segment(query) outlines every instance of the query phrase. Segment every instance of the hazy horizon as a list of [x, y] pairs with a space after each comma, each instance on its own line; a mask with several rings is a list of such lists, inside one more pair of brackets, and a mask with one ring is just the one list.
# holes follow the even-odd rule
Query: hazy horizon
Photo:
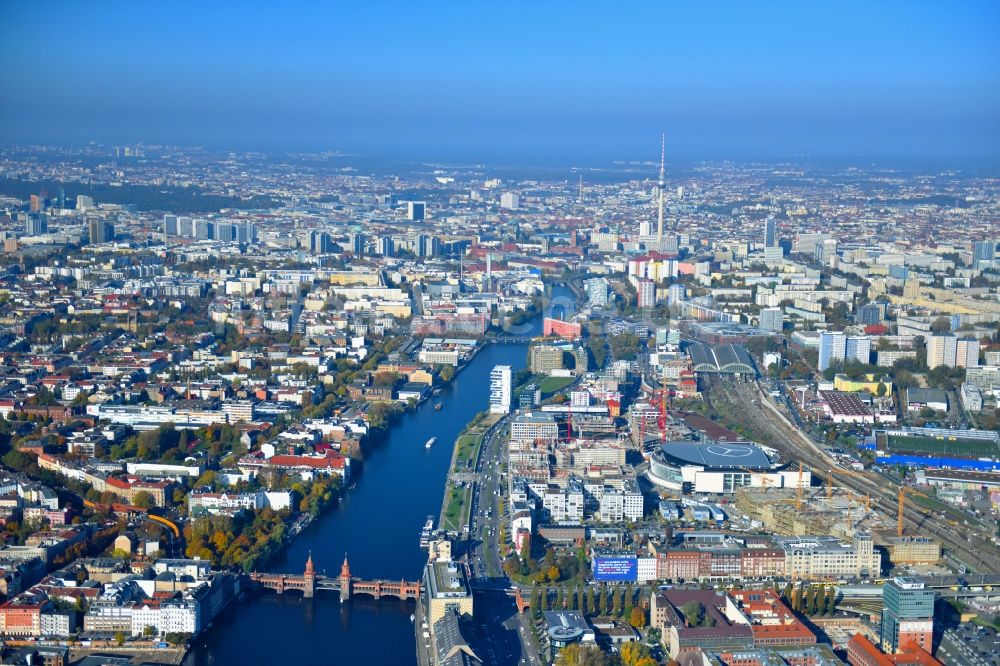
[[550, 5], [508, 4], [499, 9], [464, 5], [428, 8], [392, 3], [341, 6], [304, 2], [270, 5], [211, 3], [73, 5], [44, 2], [7, 4], [0, 12], [0, 76], [10, 97], [0, 110], [0, 142], [59, 144], [89, 142], [201, 145], [277, 152], [334, 150], [400, 160], [563, 164], [656, 159], [660, 132], [668, 136], [668, 161], [922, 161], [996, 165], [1000, 152], [1000, 6], [990, 2], [805, 5], [720, 3], [709, 9], [696, 4]]

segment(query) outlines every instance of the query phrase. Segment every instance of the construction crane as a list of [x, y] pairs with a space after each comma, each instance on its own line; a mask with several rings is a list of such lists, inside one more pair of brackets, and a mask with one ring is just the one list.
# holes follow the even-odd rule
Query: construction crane
[[921, 494], [920, 491], [910, 487], [904, 486], [900, 486], [898, 494], [898, 506], [897, 529], [897, 537], [902, 537], [904, 530], [904, 519], [905, 499], [906, 493], [917, 494]]

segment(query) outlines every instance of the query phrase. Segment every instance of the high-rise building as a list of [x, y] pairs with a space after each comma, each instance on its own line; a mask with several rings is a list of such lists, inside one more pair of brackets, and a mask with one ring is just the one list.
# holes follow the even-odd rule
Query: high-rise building
[[493, 368], [490, 377], [490, 413], [505, 414], [510, 412], [512, 400], [512, 375], [511, 366], [507, 365], [498, 365]]
[[411, 221], [421, 221], [425, 219], [426, 211], [426, 203], [422, 201], [409, 201], [407, 204], [407, 219]]
[[416, 237], [416, 252], [419, 257], [439, 256], [440, 252], [440, 240], [434, 236], [429, 236], [421, 234]]
[[200, 240], [210, 240], [214, 239], [214, 224], [208, 220], [202, 218], [198, 218], [191, 221], [191, 237]]
[[216, 241], [225, 242], [231, 242], [235, 240], [236, 236], [236, 225], [230, 222], [219, 222], [215, 224], [214, 235]]
[[845, 359], [846, 349], [846, 335], [842, 332], [835, 332], [825, 331], [821, 333], [820, 338], [818, 361], [818, 370], [824, 371], [836, 362], [841, 362]]
[[782, 308], [765, 308], [760, 311], [760, 327], [765, 330], [777, 333], [781, 333], [783, 329], [784, 318]]
[[[957, 363], [957, 346], [958, 338], [953, 334], [949, 333], [947, 334], [934, 334], [926, 338], [926, 350], [927, 356], [926, 360], [928, 367], [932, 369], [942, 365], [951, 368], [956, 367]], [[978, 358], [978, 346], [977, 348], [977, 360]]]
[[361, 233], [354, 233], [349, 236], [351, 252], [355, 255], [359, 257], [364, 255], [367, 241], [367, 237]]
[[764, 241], [764, 248], [776, 246], [777, 239], [776, 236], [776, 221], [774, 217], [770, 216], [765, 220]]
[[879, 323], [882, 318], [882, 309], [877, 303], [868, 303], [859, 307], [857, 312], [856, 323], [865, 326]]
[[114, 226], [110, 223], [98, 218], [93, 218], [88, 221], [88, 233], [89, 243], [93, 244], [109, 242], [113, 240], [115, 233]]
[[897, 577], [883, 584], [883, 609], [881, 619], [880, 646], [883, 652], [891, 654], [900, 652], [902, 647], [912, 640], [924, 650], [931, 651], [933, 634], [935, 593], [920, 580], [912, 578]]
[[386, 257], [390, 257], [394, 256], [395, 245], [393, 239], [387, 235], [376, 239], [376, 254]]
[[859, 363], [866, 364], [870, 363], [871, 351], [871, 338], [867, 336], [847, 336], [845, 343], [845, 361], [855, 361]]
[[989, 262], [993, 262], [995, 254], [996, 242], [991, 240], [976, 241], [973, 246], [973, 268], [981, 268], [984, 263]]
[[163, 220], [163, 233], [168, 236], [174, 236], [178, 235], [178, 217], [174, 215], [164, 215]]
[[252, 243], [256, 241], [256, 226], [252, 224], [246, 223], [235, 225], [234, 232], [235, 236], [234, 240], [238, 243]]
[[79, 211], [83, 211], [93, 209], [94, 205], [93, 198], [89, 196], [83, 195], [78, 195], [76, 201], [76, 209]]
[[978, 339], [973, 337], [957, 338], [956, 345], [956, 366], [965, 368], [979, 366], [979, 361], [980, 343]]
[[512, 210], [519, 208], [519, 195], [516, 193], [510, 192], [506, 192], [501, 195], [500, 202], [500, 208]]
[[654, 307], [656, 302], [656, 284], [652, 280], [644, 279], [640, 279], [636, 287], [638, 307], [643, 308], [647, 308]]
[[312, 254], [324, 254], [332, 251], [333, 243], [330, 235], [325, 232], [315, 230], [310, 232], [309, 237], [309, 249]]
[[38, 235], [43, 235], [48, 233], [48, 214], [41, 212], [29, 213], [25, 221], [25, 235], [31, 236]]

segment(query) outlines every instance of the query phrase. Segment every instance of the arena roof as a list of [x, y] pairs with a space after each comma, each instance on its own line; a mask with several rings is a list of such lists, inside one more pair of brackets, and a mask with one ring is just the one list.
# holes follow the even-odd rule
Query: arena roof
[[710, 469], [741, 469], [762, 470], [771, 468], [773, 463], [760, 447], [745, 443], [721, 443], [703, 444], [695, 442], [668, 442], [661, 447], [661, 454], [667, 462], [683, 465], [698, 465]]

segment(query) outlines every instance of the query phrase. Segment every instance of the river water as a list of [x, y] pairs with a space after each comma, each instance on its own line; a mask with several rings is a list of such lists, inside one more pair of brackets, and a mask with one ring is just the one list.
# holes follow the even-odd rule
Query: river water
[[[427, 553], [419, 548], [419, 533], [428, 515], [438, 516], [455, 438], [476, 413], [489, 407], [489, 373], [495, 365], [510, 364], [515, 371], [527, 365], [527, 344], [492, 344], [485, 347], [440, 395], [405, 414], [365, 461], [363, 472], [355, 477], [356, 487], [294, 540], [285, 553], [272, 563], [270, 570], [300, 574], [310, 551], [318, 572], [337, 577], [346, 552], [353, 575], [365, 578], [420, 580]], [[390, 599], [375, 601], [362, 595], [341, 606], [337, 594], [319, 592], [314, 599], [304, 599], [296, 593], [278, 595], [267, 593], [230, 606], [198, 640], [184, 662], [186, 666], [301, 663], [350, 665], [393, 664], [416, 664], [415, 638], [410, 618], [415, 603]], [[540, 335], [541, 321], [538, 317], [521, 335]], [[427, 440], [436, 436], [439, 441], [429, 450], [424, 447]], [[440, 411], [433, 410], [433, 401], [444, 404]], [[557, 295], [568, 296], [568, 291], [557, 289]]]

